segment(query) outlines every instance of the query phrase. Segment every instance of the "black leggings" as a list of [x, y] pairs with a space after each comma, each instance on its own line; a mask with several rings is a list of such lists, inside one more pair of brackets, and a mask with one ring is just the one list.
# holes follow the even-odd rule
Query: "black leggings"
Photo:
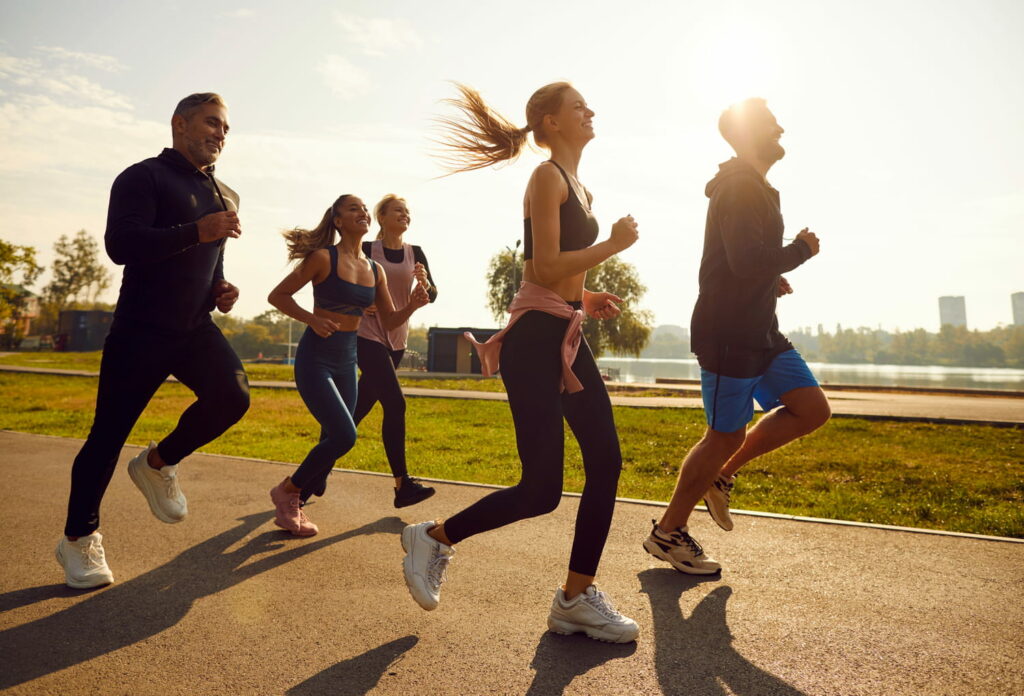
[[98, 529], [100, 503], [116, 467], [119, 454], [135, 423], [157, 390], [170, 374], [195, 393], [197, 400], [186, 409], [174, 430], [158, 444], [158, 453], [167, 464], [174, 465], [198, 448], [219, 436], [242, 417], [250, 404], [247, 378], [240, 361], [217, 327], [211, 322], [185, 334], [167, 334], [126, 322], [116, 320], [105, 342], [102, 356], [94, 421], [87, 439], [74, 461], [65, 533], [69, 536], [85, 536]]
[[588, 576], [595, 575], [611, 523], [621, 465], [621, 454], [610, 401], [605, 386], [588, 345], [582, 342], [572, 368], [585, 389], [577, 393], [559, 392], [562, 366], [560, 348], [568, 321], [540, 311], [531, 311], [521, 317], [505, 336], [500, 355], [500, 373], [506, 388], [515, 426], [518, 450], [522, 465], [522, 478], [516, 486], [494, 492], [444, 522], [445, 535], [454, 543], [488, 530], [553, 511], [561, 501], [564, 457], [564, 417], [580, 445], [586, 478], [576, 520], [569, 570]]
[[361, 373], [358, 384], [358, 397], [353, 418], [357, 426], [379, 400], [383, 410], [382, 437], [385, 451], [393, 476], [398, 477], [407, 475], [405, 451], [405, 423], [406, 403], [396, 372], [405, 350], [392, 351], [380, 342], [359, 337], [357, 341], [357, 362]]

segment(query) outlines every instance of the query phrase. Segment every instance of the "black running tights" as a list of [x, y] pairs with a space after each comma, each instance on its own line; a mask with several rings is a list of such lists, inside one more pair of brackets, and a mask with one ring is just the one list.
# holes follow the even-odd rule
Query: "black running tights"
[[560, 393], [561, 359], [560, 347], [568, 321], [540, 311], [531, 311], [524, 315], [506, 334], [500, 353], [500, 373], [506, 388], [515, 427], [518, 451], [522, 466], [521, 481], [515, 486], [494, 492], [444, 522], [445, 533], [453, 544], [474, 535], [524, 519], [552, 512], [561, 501], [564, 457], [564, 417], [580, 445], [586, 479], [577, 514], [569, 570], [588, 576], [595, 575], [611, 523], [621, 465], [621, 453], [609, 397], [592, 354], [584, 340], [572, 368], [585, 388], [576, 394]]
[[359, 337], [357, 341], [357, 362], [361, 373], [358, 384], [358, 394], [354, 417], [357, 426], [379, 400], [383, 409], [382, 436], [385, 451], [393, 476], [398, 477], [407, 475], [405, 444], [405, 425], [406, 403], [396, 372], [405, 350], [392, 351], [380, 342]]

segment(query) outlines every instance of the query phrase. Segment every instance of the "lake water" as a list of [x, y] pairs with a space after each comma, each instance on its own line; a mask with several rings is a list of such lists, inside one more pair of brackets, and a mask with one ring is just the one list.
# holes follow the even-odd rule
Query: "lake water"
[[[994, 368], [818, 363], [813, 362], [808, 364], [820, 383], [875, 385], [880, 386], [904, 386], [994, 389], [1024, 391], [1024, 369]], [[700, 379], [700, 371], [695, 359], [656, 359], [602, 358], [597, 361], [600, 367], [618, 369], [620, 373], [618, 379], [625, 382], [654, 382], [656, 378]]]

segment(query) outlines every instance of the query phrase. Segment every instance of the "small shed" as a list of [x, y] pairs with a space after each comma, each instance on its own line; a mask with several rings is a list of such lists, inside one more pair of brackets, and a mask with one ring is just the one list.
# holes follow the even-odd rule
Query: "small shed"
[[486, 341], [500, 329], [458, 328], [430, 327], [428, 331], [427, 371], [462, 374], [481, 374], [481, 365], [475, 351], [463, 334], [468, 331], [480, 342]]

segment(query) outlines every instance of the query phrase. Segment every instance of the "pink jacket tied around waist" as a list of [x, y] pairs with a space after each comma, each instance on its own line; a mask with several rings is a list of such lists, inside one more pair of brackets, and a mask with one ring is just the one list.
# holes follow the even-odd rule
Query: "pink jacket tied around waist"
[[465, 332], [463, 336], [476, 348], [484, 375], [491, 376], [499, 370], [499, 361], [501, 345], [507, 332], [526, 312], [533, 310], [542, 311], [561, 318], [569, 319], [569, 324], [561, 345], [562, 371], [561, 390], [575, 393], [583, 390], [583, 386], [572, 370], [572, 366], [582, 340], [582, 324], [584, 317], [582, 310], [575, 309], [556, 293], [539, 285], [524, 281], [509, 307], [510, 317], [508, 324], [500, 331], [483, 343], [477, 342], [470, 332]]

